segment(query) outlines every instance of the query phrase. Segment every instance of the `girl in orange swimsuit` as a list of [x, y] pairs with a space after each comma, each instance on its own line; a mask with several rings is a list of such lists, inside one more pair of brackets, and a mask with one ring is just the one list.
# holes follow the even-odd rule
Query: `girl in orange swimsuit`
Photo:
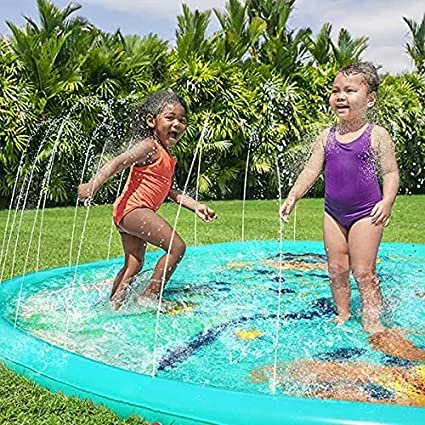
[[172, 274], [184, 254], [186, 246], [184, 242], [165, 220], [155, 213], [167, 197], [192, 211], [207, 223], [215, 218], [215, 212], [206, 205], [197, 202], [181, 192], [173, 184], [176, 159], [170, 154], [170, 148], [177, 144], [187, 128], [187, 107], [185, 101], [169, 90], [157, 92], [147, 98], [137, 111], [138, 133], [142, 135], [141, 140], [132, 148], [108, 162], [94, 177], [90, 182], [80, 185], [78, 190], [79, 199], [90, 199], [109, 178], [131, 166], [129, 177], [123, 191], [113, 205], [113, 213], [114, 221], [120, 233], [126, 261], [114, 280], [110, 298], [116, 311], [120, 308], [123, 301], [126, 289], [142, 268], [147, 242], [165, 250], [165, 254], [158, 260], [153, 273], [147, 285], [139, 296], [138, 301], [142, 306], [159, 304], [161, 290]]

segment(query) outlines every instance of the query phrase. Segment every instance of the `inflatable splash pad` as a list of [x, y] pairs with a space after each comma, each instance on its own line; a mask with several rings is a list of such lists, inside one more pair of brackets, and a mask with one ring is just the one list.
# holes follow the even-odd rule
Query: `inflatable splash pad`
[[113, 278], [122, 265], [122, 259], [117, 259], [45, 271], [14, 278], [0, 284], [0, 360], [13, 369], [51, 390], [90, 399], [108, 406], [123, 416], [135, 414], [166, 424], [333, 424], [337, 423], [410, 424], [425, 424], [425, 357], [425, 280], [424, 276], [425, 246], [410, 244], [382, 244], [378, 255], [377, 270], [381, 282], [384, 301], [383, 320], [388, 327], [397, 331], [371, 337], [362, 330], [359, 316], [360, 304], [358, 292], [353, 282], [353, 318], [341, 327], [331, 322], [334, 312], [322, 242], [266, 242], [262, 241], [211, 245], [189, 248], [183, 261], [164, 291], [165, 302], [161, 312], [140, 308], [136, 302], [137, 295], [147, 280], [160, 252], [147, 253], [144, 269], [128, 294], [126, 302], [119, 312], [113, 311], [108, 300]]

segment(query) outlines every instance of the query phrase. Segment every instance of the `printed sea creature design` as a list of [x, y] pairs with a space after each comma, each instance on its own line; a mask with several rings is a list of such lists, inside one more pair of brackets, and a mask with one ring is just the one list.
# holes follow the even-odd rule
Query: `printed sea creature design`
[[332, 351], [319, 354], [315, 356], [316, 359], [325, 360], [333, 360], [342, 361], [350, 359], [354, 357], [358, 357], [366, 353], [366, 350], [361, 348], [338, 348]]
[[[264, 264], [275, 269], [280, 270], [289, 270], [306, 271], [321, 270], [327, 272], [328, 270], [327, 263], [323, 261], [317, 261], [317, 259], [311, 260], [301, 255], [297, 257], [296, 256], [279, 258], [279, 257], [270, 258], [263, 261]], [[376, 262], [380, 263], [382, 259], [377, 258]], [[322, 260], [322, 258], [319, 259]]]
[[403, 336], [403, 331], [396, 329], [385, 329], [385, 330], [374, 334], [369, 337], [369, 344], [376, 350], [404, 360], [413, 361], [425, 361], [425, 349], [415, 347], [412, 342], [407, 339]]
[[208, 285], [187, 285], [183, 287], [171, 288], [165, 288], [164, 293], [168, 295], [177, 295], [181, 294], [188, 295], [207, 294], [213, 291], [212, 287]]
[[183, 302], [175, 302], [177, 303], [172, 303], [169, 308], [166, 309], [164, 313], [170, 315], [176, 315], [184, 313], [191, 312], [195, 310], [195, 306], [194, 305]]
[[276, 369], [271, 365], [264, 366], [253, 370], [249, 373], [251, 381], [258, 384], [267, 382], [275, 376], [280, 384], [285, 387], [286, 392], [296, 391], [294, 386], [302, 387], [305, 396], [343, 400], [381, 402], [413, 406], [425, 406], [425, 365], [414, 366], [414, 361], [425, 361], [425, 350], [414, 346], [412, 342], [405, 338], [400, 330], [387, 329], [369, 337], [369, 342], [373, 348], [387, 354], [401, 359], [402, 363], [398, 365], [387, 364], [383, 365], [377, 365], [364, 362], [350, 362], [350, 358], [361, 356], [366, 350], [360, 349], [343, 348], [316, 356], [319, 360], [298, 360], [291, 363], [281, 362], [276, 365]]
[[288, 261], [282, 260], [284, 261], [272, 260], [265, 260], [264, 263], [266, 266], [279, 270], [286, 270], [307, 271], [318, 270], [327, 271], [327, 263], [321, 263], [317, 262], [313, 263], [295, 260]]
[[235, 331], [235, 335], [240, 339], [245, 340], [251, 340], [256, 339], [264, 335], [264, 333], [256, 329], [252, 329], [242, 330], [239, 329]]
[[404, 402], [400, 404], [405, 404], [413, 406], [425, 406], [425, 366], [418, 366], [412, 369], [416, 375], [407, 377], [403, 375], [398, 376], [391, 380], [386, 381], [381, 384], [394, 393], [396, 398]]
[[313, 262], [326, 262], [327, 258], [325, 254], [309, 253], [294, 253], [287, 252], [283, 253], [279, 253], [273, 256], [267, 258], [270, 260], [281, 259], [284, 261], [290, 261], [294, 260], [308, 262], [312, 263]]
[[425, 292], [416, 292], [414, 293], [416, 297], [421, 299], [425, 300]]
[[[252, 322], [259, 320], [263, 320], [276, 319], [277, 315], [273, 313], [269, 314], [256, 314], [252, 316], [243, 316], [235, 318], [196, 334], [187, 344], [168, 351], [159, 362], [158, 370], [164, 370], [170, 367], [174, 367], [178, 364], [185, 361], [200, 349], [215, 342], [222, 332], [229, 328], [243, 323]], [[298, 312], [281, 314], [280, 319], [305, 320], [310, 320], [329, 316], [335, 314], [332, 304], [328, 298], [321, 298], [310, 304], [309, 309]]]
[[229, 269], [238, 270], [248, 270], [252, 269], [252, 262], [228, 262], [225, 267]]
[[273, 292], [277, 294], [294, 294], [295, 292], [296, 291], [290, 288], [277, 288], [279, 289], [269, 287], [268, 290]]
[[[356, 363], [325, 361], [298, 360], [292, 363], [278, 363], [276, 367], [276, 379], [285, 389], [286, 393], [298, 392], [301, 385], [305, 396], [332, 399], [356, 401], [381, 402], [414, 406], [425, 406], [425, 387], [424, 380], [425, 372], [424, 368], [381, 366], [360, 362]], [[269, 365], [252, 370], [249, 374], [251, 381], [257, 384], [266, 383], [274, 377], [274, 365]]]

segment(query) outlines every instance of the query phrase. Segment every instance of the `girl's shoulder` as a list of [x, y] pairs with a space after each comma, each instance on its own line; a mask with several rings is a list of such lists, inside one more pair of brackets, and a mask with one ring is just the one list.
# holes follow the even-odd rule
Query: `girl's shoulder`
[[329, 137], [332, 131], [334, 131], [334, 127], [330, 126], [328, 127], [327, 127], [320, 132], [316, 139], [316, 143], [323, 148], [325, 148], [326, 145]]
[[329, 126], [324, 129], [323, 129], [319, 135], [319, 137], [321, 137], [325, 139], [328, 137], [331, 132], [335, 131], [335, 126]]
[[140, 139], [136, 142], [140, 147], [157, 150], [158, 148], [158, 144], [154, 138], [150, 136]]
[[385, 136], [386, 137], [390, 137], [389, 132], [383, 127], [379, 125], [373, 123], [371, 133], [372, 137], [381, 137]]
[[160, 148], [158, 144], [153, 137], [148, 137], [139, 140], [135, 144], [134, 148], [135, 152], [135, 156], [137, 159], [134, 164], [136, 166], [145, 166], [151, 164], [157, 160], [160, 154]]
[[385, 128], [378, 125], [374, 125], [371, 132], [370, 137], [370, 144], [374, 152], [380, 155], [386, 152], [394, 152], [395, 149], [393, 140], [389, 132]]
[[392, 144], [392, 138], [388, 131], [383, 127], [375, 124], [372, 126], [371, 135], [371, 144], [373, 148], [378, 149], [383, 145], [381, 144], [388, 144], [388, 143]]

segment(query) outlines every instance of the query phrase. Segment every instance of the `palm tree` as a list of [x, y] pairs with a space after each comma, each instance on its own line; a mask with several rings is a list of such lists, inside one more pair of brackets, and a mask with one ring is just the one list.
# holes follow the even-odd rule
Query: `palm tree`
[[320, 30], [315, 39], [311, 36], [308, 38], [307, 45], [308, 50], [315, 62], [319, 65], [325, 65], [329, 62], [332, 51], [332, 44], [331, 37], [332, 25], [328, 23], [325, 23]]
[[193, 13], [186, 4], [183, 4], [183, 14], [177, 17], [178, 23], [178, 27], [176, 31], [176, 46], [175, 53], [182, 61], [197, 57], [207, 58], [211, 52], [211, 47], [206, 32], [210, 19], [211, 13], [210, 9], [204, 12], [197, 10]]
[[[27, 128], [35, 127], [39, 123], [48, 120], [49, 126], [36, 127], [45, 129], [32, 135], [24, 169], [30, 168], [33, 162], [37, 167], [34, 182], [42, 182], [45, 166], [51, 153], [56, 149], [55, 144], [59, 134], [61, 139], [56, 152], [52, 181], [48, 188], [49, 198], [58, 202], [66, 202], [68, 198], [73, 199], [73, 188], [79, 178], [69, 167], [70, 162], [80, 163], [85, 153], [89, 136], [95, 128], [108, 114], [103, 106], [99, 103], [99, 99], [87, 100], [87, 93], [91, 90], [85, 83], [87, 62], [94, 50], [102, 40], [101, 33], [89, 24], [87, 20], [78, 16], [72, 19], [71, 15], [81, 7], [72, 3], [61, 11], [48, 0], [37, 0], [39, 12], [39, 24], [30, 18], [26, 18], [26, 24], [22, 29], [8, 22], [12, 35], [11, 45], [21, 70], [20, 78], [26, 85], [31, 101], [32, 116], [27, 115]], [[103, 131], [97, 133], [97, 144], [103, 146], [102, 137], [106, 138], [111, 136]], [[42, 150], [35, 156], [42, 141]]]
[[154, 83], [162, 82], [165, 78], [167, 65], [167, 59], [169, 55], [169, 47], [168, 42], [163, 40], [157, 34], [150, 34], [143, 37], [135, 35], [131, 36], [129, 35], [125, 36], [125, 48], [128, 60], [129, 69], [133, 70], [135, 75], [128, 75], [132, 81], [136, 75], [136, 84], [144, 88], [146, 80], [150, 81]]
[[296, 31], [288, 29], [288, 21], [294, 7], [295, 0], [247, 0], [247, 7], [248, 13], [251, 19], [255, 17], [262, 19], [267, 25], [263, 35], [263, 40], [260, 47], [260, 62], [267, 64], [276, 69], [283, 75], [289, 76], [302, 65], [302, 60], [307, 52], [306, 44], [307, 40], [311, 33], [310, 28], [302, 28]]
[[219, 40], [216, 44], [218, 53], [220, 57], [226, 60], [240, 60], [249, 52], [252, 58], [258, 60], [258, 43], [267, 25], [264, 20], [256, 16], [250, 17], [247, 13], [248, 4], [245, 5], [237, 0], [229, 0], [226, 5], [224, 13], [214, 8], [214, 11], [222, 29]]
[[338, 37], [337, 43], [331, 42], [334, 59], [339, 68], [341, 68], [359, 60], [362, 54], [368, 46], [368, 37], [353, 38], [350, 34], [345, 28], [341, 28]]
[[275, 37], [282, 38], [287, 30], [287, 26], [288, 20], [293, 10], [294, 6], [296, 0], [248, 0], [247, 3], [248, 13], [251, 18], [257, 16], [267, 23], [266, 32], [268, 40]]
[[27, 24], [21, 29], [8, 21], [8, 25], [12, 32], [13, 38], [12, 46], [21, 64], [25, 76], [33, 87], [35, 104], [40, 113], [52, 111], [59, 107], [82, 88], [81, 66], [85, 59], [90, 48], [90, 43], [93, 36], [93, 28], [82, 16], [71, 19], [70, 15], [81, 7], [72, 3], [61, 11], [48, 0], [37, 0], [40, 21], [39, 25], [30, 18], [26, 18]]
[[[30, 93], [28, 86], [20, 77], [22, 71], [19, 63], [12, 49], [10, 40], [3, 38], [0, 41], [0, 156], [0, 175], [2, 175], [2, 179], [0, 179], [0, 193], [2, 197], [10, 194], [15, 179], [20, 158], [28, 142], [31, 123], [34, 118], [31, 110]], [[2, 201], [0, 206], [5, 206]]]
[[404, 20], [408, 26], [411, 32], [412, 40], [411, 44], [407, 42], [406, 47], [407, 51], [413, 60], [417, 69], [421, 72], [425, 70], [425, 13], [420, 24], [413, 20], [403, 17], [403, 21]]
[[168, 43], [161, 40], [155, 35], [149, 35], [143, 38], [136, 36], [129, 36], [123, 37], [118, 30], [114, 35], [99, 33], [83, 68], [84, 84], [88, 93], [95, 94], [105, 100], [123, 97], [140, 92], [146, 93], [147, 89], [162, 80], [165, 67]]
[[406, 193], [424, 193], [425, 181], [424, 175], [425, 163], [425, 118], [423, 112], [423, 101], [425, 94], [425, 73], [414, 73], [394, 76], [388, 75], [384, 78], [379, 90], [379, 107], [377, 111], [377, 122], [382, 123], [392, 136], [395, 143], [400, 172], [402, 190]]

